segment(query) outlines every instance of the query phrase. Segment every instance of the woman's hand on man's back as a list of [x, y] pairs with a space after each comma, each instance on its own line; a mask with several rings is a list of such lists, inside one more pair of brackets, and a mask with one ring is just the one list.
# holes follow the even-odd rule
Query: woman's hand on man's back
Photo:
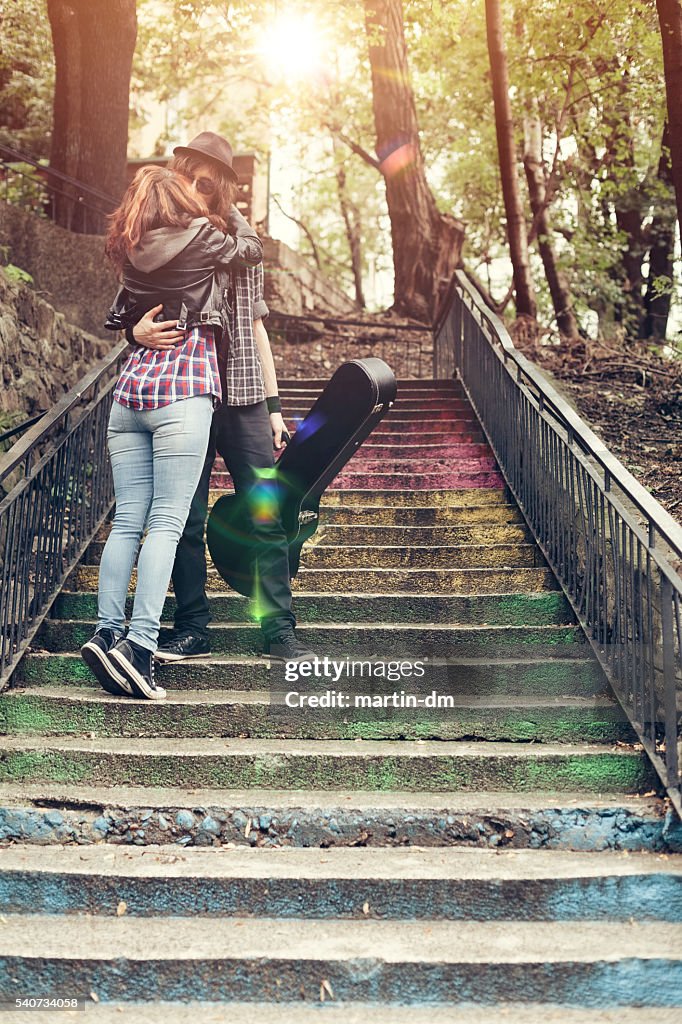
[[137, 344], [155, 350], [169, 350], [185, 339], [185, 332], [177, 329], [178, 320], [174, 320], [155, 322], [153, 318], [164, 309], [161, 303], [148, 311], [131, 330]]

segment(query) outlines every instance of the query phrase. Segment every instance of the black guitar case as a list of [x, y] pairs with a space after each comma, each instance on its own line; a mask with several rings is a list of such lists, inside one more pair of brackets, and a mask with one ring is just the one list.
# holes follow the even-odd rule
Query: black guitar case
[[396, 380], [389, 366], [379, 358], [367, 358], [346, 362], [338, 369], [299, 426], [273, 470], [267, 470], [247, 495], [224, 495], [214, 505], [207, 523], [207, 543], [214, 564], [223, 579], [234, 589], [247, 596], [252, 596], [254, 585], [254, 552], [249, 527], [252, 515], [270, 515], [278, 510], [289, 544], [290, 577], [294, 577], [298, 570], [302, 545], [318, 529], [320, 496], [393, 405], [396, 395]]

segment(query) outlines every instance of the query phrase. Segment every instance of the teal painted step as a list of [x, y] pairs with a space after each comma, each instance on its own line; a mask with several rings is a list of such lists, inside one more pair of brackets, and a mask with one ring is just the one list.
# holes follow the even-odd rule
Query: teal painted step
[[[419, 739], [595, 743], [636, 742], [636, 738], [620, 707], [607, 699], [472, 698], [454, 694], [428, 694], [415, 700], [445, 702], [449, 706], [393, 708], [287, 706], [284, 692], [188, 691], [155, 703], [111, 696], [98, 687], [93, 691], [69, 688], [11, 691], [0, 698], [0, 733], [26, 735], [79, 735], [120, 737], [233, 737], [307, 739]], [[351, 687], [339, 685], [351, 702], [362, 685], [356, 683]], [[311, 698], [309, 684], [297, 683], [290, 688]], [[371, 685], [366, 687], [368, 696], [374, 693]]]
[[[611, 693], [607, 681], [598, 663], [592, 657], [565, 659], [555, 657], [538, 662], [525, 659], [506, 660], [488, 658], [451, 660], [448, 664], [433, 662], [424, 678], [410, 680], [410, 690], [414, 692], [428, 691], [434, 688], [445, 693], [459, 692], [473, 696], [485, 696], [594, 697]], [[269, 659], [213, 657], [166, 664], [157, 666], [158, 680], [171, 691], [200, 690], [256, 690], [268, 688], [270, 679]], [[59, 654], [29, 653], [22, 660], [14, 684], [35, 687], [52, 685], [93, 686], [92, 673], [78, 653]], [[395, 683], [387, 679], [375, 678], [372, 685], [375, 692], [395, 690]]]
[[443, 849], [345, 849], [330, 857], [321, 857], [319, 851], [293, 848], [231, 851], [227, 857], [199, 849], [183, 851], [169, 844], [152, 851], [135, 848], [70, 847], [52, 851], [48, 861], [37, 846], [4, 850], [0, 883], [0, 904], [6, 914], [97, 914], [114, 917], [121, 900], [126, 904], [125, 916], [146, 919], [155, 916], [179, 918], [234, 916], [249, 918], [377, 920], [548, 921], [656, 921], [682, 924], [682, 856], [654, 857], [643, 854], [570, 854], [560, 851], [499, 851], [454, 847]]
[[[531, 650], [540, 659], [557, 652], [560, 656], [584, 655], [586, 643], [582, 629], [577, 625], [555, 626], [469, 626], [396, 624], [389, 627], [370, 622], [347, 624], [305, 624], [297, 630], [300, 639], [311, 646], [320, 657], [324, 656], [345, 658], [372, 657], [381, 659], [468, 656], [512, 657], [517, 654], [528, 657]], [[238, 655], [262, 652], [262, 636], [257, 624], [221, 624], [208, 627], [212, 652]], [[40, 631], [33, 646], [57, 653], [77, 651], [94, 631], [96, 623], [46, 621]], [[161, 643], [170, 635], [168, 629], [162, 629], [160, 636]]]
[[[375, 622], [387, 624], [393, 622], [482, 624], [528, 626], [570, 624], [574, 622], [574, 615], [567, 600], [560, 591], [533, 594], [512, 594], [459, 596], [402, 594], [388, 596], [345, 593], [314, 595], [298, 592], [295, 599], [297, 615], [301, 622]], [[76, 593], [62, 592], [54, 603], [53, 618], [95, 621], [97, 614], [97, 595], [93, 593]], [[210, 612], [214, 622], [243, 622], [249, 618], [249, 600], [232, 592], [209, 595]], [[164, 605], [162, 620], [172, 621], [176, 605], [174, 597], [168, 597]], [[125, 610], [130, 616], [133, 600], [130, 596]]]
[[533, 792], [637, 793], [657, 789], [656, 775], [644, 754], [624, 746], [435, 742], [427, 741], [330, 741], [223, 739], [100, 738], [96, 740], [66, 737], [47, 739], [7, 736], [0, 739], [0, 782], [54, 782], [108, 785], [193, 786], [248, 789], [255, 787], [337, 790], [347, 788], [413, 792], [420, 791], [435, 792], [493, 790]]
[[101, 843], [131, 847], [165, 844], [250, 848], [375, 848], [416, 847], [446, 849], [452, 845], [476, 849], [537, 849], [579, 851], [682, 852], [682, 824], [669, 814], [661, 798], [607, 793], [593, 794], [564, 791], [491, 792], [479, 789], [441, 793], [368, 790], [265, 789], [169, 788], [150, 786], [127, 787], [43, 781], [0, 784], [0, 840], [7, 843], [90, 846]]
[[598, 1008], [620, 1006], [682, 1006], [682, 926], [668, 923], [587, 921], [572, 929], [563, 922], [500, 922], [416, 920], [310, 920], [306, 922], [273, 918], [216, 917], [209, 922], [196, 919], [114, 917], [102, 916], [11, 915], [0, 934], [0, 969], [7, 980], [6, 996], [35, 993], [36, 978], [47, 993], [94, 992], [100, 1002], [209, 999], [224, 1004], [228, 1014], [231, 1001], [320, 1002], [324, 981], [336, 1002], [363, 1001], [371, 1014], [372, 1004], [434, 1005], [494, 1005], [502, 1001], [537, 1002], [551, 992], [553, 1003]]

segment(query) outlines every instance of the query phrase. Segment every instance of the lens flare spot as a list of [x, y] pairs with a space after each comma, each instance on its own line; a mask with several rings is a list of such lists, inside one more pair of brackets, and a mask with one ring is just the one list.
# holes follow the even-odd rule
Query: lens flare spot
[[308, 415], [302, 423], [298, 427], [295, 435], [297, 440], [304, 440], [318, 432], [328, 421], [328, 417], [319, 411]]

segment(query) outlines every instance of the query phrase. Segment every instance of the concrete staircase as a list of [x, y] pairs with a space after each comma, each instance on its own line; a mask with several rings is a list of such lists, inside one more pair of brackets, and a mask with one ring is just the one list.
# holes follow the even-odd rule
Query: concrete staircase
[[[679, 1020], [682, 1006], [682, 856], [682, 831], [658, 794], [656, 779], [505, 484], [463, 392], [456, 382], [402, 382], [396, 406], [326, 494], [321, 528], [305, 550], [295, 589], [301, 636], [324, 657], [426, 662], [424, 677], [371, 680], [371, 694], [449, 697], [449, 707], [289, 708], [278, 697], [245, 601], [211, 575], [213, 657], [161, 669], [170, 697], [160, 705], [111, 697], [95, 687], [76, 652], [95, 624], [97, 565], [105, 537], [95, 540], [0, 705], [0, 840], [9, 845], [0, 851], [0, 998], [40, 989], [94, 998], [102, 1022], [130, 1007], [137, 1020], [222, 1020], [242, 1010], [266, 1013], [272, 1022], [330, 1019], [412, 1021], [629, 1021], [655, 1005], [657, 1021]], [[306, 412], [322, 382], [292, 381], [282, 388], [289, 423]], [[319, 678], [295, 689], [320, 694], [343, 685]], [[214, 497], [230, 480], [217, 466]]]

